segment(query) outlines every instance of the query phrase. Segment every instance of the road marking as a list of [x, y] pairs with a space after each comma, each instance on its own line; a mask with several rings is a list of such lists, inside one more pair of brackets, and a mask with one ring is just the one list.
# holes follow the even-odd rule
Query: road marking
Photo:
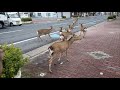
[[[37, 37], [32, 37], [34, 38], [31, 38], [24, 40], [13, 43], [15, 45], [21, 43], [28, 41], [35, 39], [37, 39]], [[60, 32], [58, 31], [56, 32], [55, 32], [49, 34], [54, 34]], [[42, 37], [46, 35], [42, 35], [41, 37]], [[9, 47], [11, 44], [8, 44]]]
[[[21, 43], [32, 40], [37, 38], [38, 37], [33, 37], [35, 38], [32, 38], [20, 41], [13, 43], [14, 45], [17, 44]], [[12, 44], [8, 44], [8, 46], [10, 45]]]
[[16, 32], [23, 31], [21, 30], [17, 30], [13, 31], [5, 32], [0, 33], [1, 34], [9, 33]]

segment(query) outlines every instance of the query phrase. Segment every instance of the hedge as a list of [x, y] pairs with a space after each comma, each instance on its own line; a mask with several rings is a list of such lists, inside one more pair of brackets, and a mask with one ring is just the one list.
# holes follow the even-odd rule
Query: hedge
[[21, 21], [25, 22], [28, 21], [32, 21], [32, 18], [21, 18]]
[[62, 18], [66, 18], [66, 16], [62, 16]]
[[107, 19], [116, 19], [116, 15], [111, 15], [110, 17], [109, 15]]

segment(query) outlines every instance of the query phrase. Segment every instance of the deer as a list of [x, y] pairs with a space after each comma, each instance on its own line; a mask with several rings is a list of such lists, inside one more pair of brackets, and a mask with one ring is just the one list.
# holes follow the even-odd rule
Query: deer
[[67, 32], [63, 32], [62, 29], [62, 27], [60, 27], [60, 36], [61, 36], [65, 37], [63, 38], [66, 39], [70, 36], [74, 34], [73, 33], [72, 34], [71, 29], [67, 29]]
[[52, 73], [51, 66], [54, 59], [57, 54], [59, 55], [59, 57], [58, 61], [60, 61], [61, 58], [63, 53], [66, 52], [66, 58], [68, 62], [69, 60], [67, 58], [67, 52], [68, 48], [72, 45], [73, 42], [77, 40], [81, 40], [82, 39], [81, 36], [80, 36], [73, 34], [72, 38], [71, 36], [69, 40], [66, 40], [53, 43], [52, 45], [48, 47], [50, 57], [49, 62], [49, 72]]
[[78, 18], [76, 18], [75, 21], [73, 21], [72, 25], [69, 25], [69, 27], [66, 31], [66, 32], [61, 31], [64, 29], [61, 27], [60, 28], [60, 40], [63, 40], [63, 36], [65, 40], [66, 39], [70, 36], [74, 34], [70, 31], [74, 28], [75, 23], [78, 21]]
[[84, 27], [83, 24], [80, 24], [80, 36], [83, 31], [84, 36], [83, 34], [83, 38], [84, 38], [87, 31], [84, 29], [87, 29], [87, 27]]
[[2, 61], [4, 56], [4, 52], [1, 48], [0, 50], [0, 77], [2, 74], [3, 66]]
[[69, 29], [73, 30], [71, 29], [73, 29], [75, 25], [78, 20], [78, 18], [76, 18], [75, 21], [73, 21], [72, 25], [69, 25]]
[[42, 41], [41, 36], [42, 35], [47, 35], [48, 34], [50, 38], [50, 34], [53, 28], [54, 27], [50, 26], [52, 28], [48, 29], [41, 29], [37, 31], [38, 38], [39, 37]]

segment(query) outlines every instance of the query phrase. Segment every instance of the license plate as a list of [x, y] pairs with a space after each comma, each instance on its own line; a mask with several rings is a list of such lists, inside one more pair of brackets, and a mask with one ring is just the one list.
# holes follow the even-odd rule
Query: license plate
[[19, 21], [16, 23], [19, 24]]

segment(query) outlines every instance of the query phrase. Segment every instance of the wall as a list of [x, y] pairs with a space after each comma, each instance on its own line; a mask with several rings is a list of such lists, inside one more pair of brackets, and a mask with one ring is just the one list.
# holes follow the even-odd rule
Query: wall
[[63, 12], [63, 16], [66, 16], [66, 18], [70, 18], [70, 12]]
[[[57, 14], [54, 12], [33, 12], [34, 17], [41, 17], [50, 18], [48, 17], [53, 18], [57, 18]], [[41, 16], [38, 16], [38, 13], [41, 13]]]

